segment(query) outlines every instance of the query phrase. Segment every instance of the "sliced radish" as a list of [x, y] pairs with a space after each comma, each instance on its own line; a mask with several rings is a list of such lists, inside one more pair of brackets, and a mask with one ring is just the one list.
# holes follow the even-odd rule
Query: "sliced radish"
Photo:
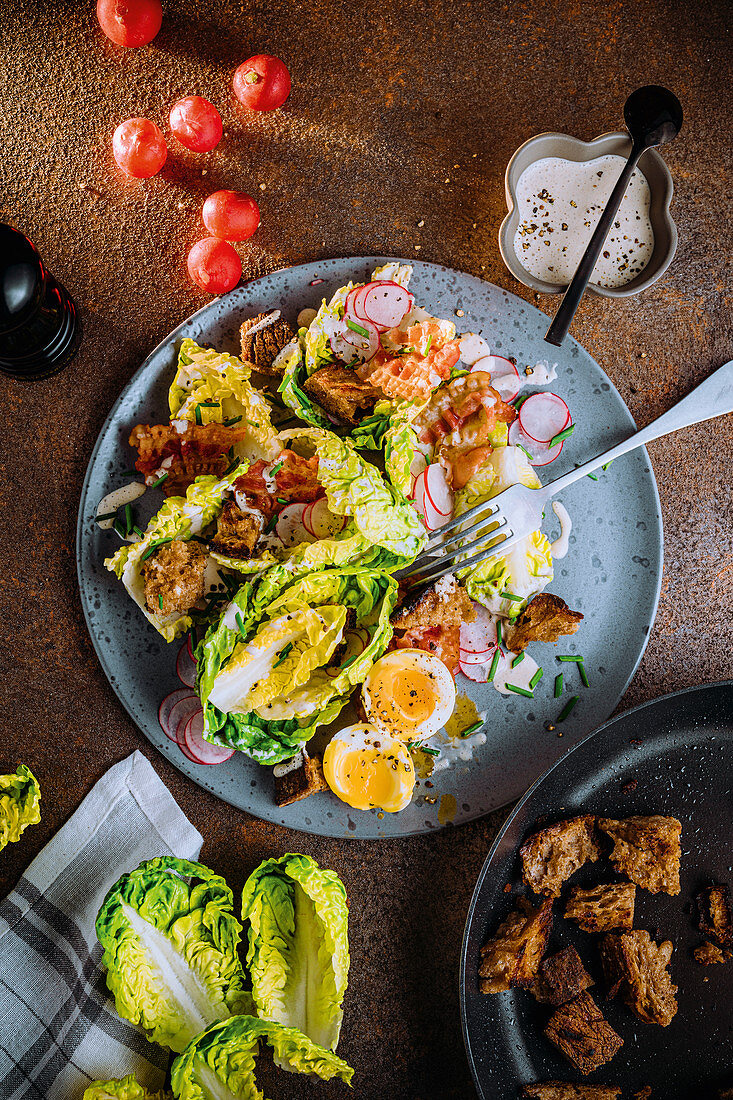
[[364, 297], [370, 291], [371, 283], [369, 283], [354, 289], [351, 293], [353, 296], [349, 304], [349, 311], [359, 320], [369, 320], [364, 310]]
[[551, 392], [542, 392], [531, 395], [523, 402], [519, 410], [519, 421], [524, 433], [535, 441], [546, 444], [569, 425], [571, 418], [569, 409], [564, 400]]
[[509, 360], [495, 355], [489, 355], [475, 361], [471, 367], [471, 373], [478, 372], [490, 374], [492, 388], [496, 390], [505, 402], [512, 401], [517, 397], [521, 388], [521, 379], [516, 365]]
[[435, 508], [427, 495], [424, 476], [421, 475], [416, 481], [415, 490], [415, 496], [412, 503], [417, 513], [421, 516], [428, 531], [434, 531], [443, 526], [446, 521], [446, 516], [441, 514]]
[[513, 446], [521, 446], [525, 451], [532, 466], [544, 466], [555, 460], [561, 452], [563, 445], [562, 441], [550, 449], [546, 443], [539, 442], [529, 437], [522, 430], [520, 422], [516, 419], [510, 427], [508, 435], [508, 443]]
[[305, 542], [313, 542], [315, 537], [305, 526], [303, 522], [303, 514], [308, 505], [303, 503], [294, 503], [286, 506], [280, 513], [276, 525], [276, 532], [285, 547], [290, 547]]
[[497, 643], [496, 623], [488, 611], [484, 606], [474, 602], [473, 606], [477, 616], [473, 622], [463, 622], [460, 627], [460, 660], [463, 664], [472, 665], [483, 664], [492, 659]]
[[478, 361], [491, 355], [488, 343], [479, 335], [475, 333], [466, 333], [460, 338], [459, 345], [460, 358], [463, 363], [470, 367]]
[[184, 735], [184, 744], [191, 758], [198, 763], [206, 765], [214, 765], [224, 762], [232, 757], [235, 750], [228, 746], [221, 746], [206, 741], [203, 737], [204, 719], [202, 710], [192, 715], [185, 728]]
[[414, 502], [415, 497], [416, 483], [417, 478], [426, 470], [428, 463], [424, 455], [419, 451], [415, 453], [410, 466], [411, 482], [411, 488], [407, 498]]
[[175, 703], [170, 712], [168, 720], [168, 738], [181, 745], [186, 725], [194, 713], [201, 709], [201, 703], [197, 696], [191, 694]]
[[491, 662], [480, 664], [474, 664], [466, 663], [462, 657], [459, 663], [459, 668], [462, 673], [475, 682], [484, 683], [488, 681], [491, 666]]
[[318, 499], [307, 506], [303, 514], [302, 521], [307, 530], [311, 532], [316, 539], [323, 539], [332, 537], [342, 531], [346, 525], [347, 521], [346, 517], [334, 514], [329, 508], [327, 500], [325, 497]]
[[446, 519], [453, 515], [454, 505], [453, 493], [447, 481], [446, 473], [441, 463], [433, 463], [427, 467], [424, 473], [426, 498], [439, 515]]
[[344, 303], [345, 309], [345, 314], [353, 317], [357, 319], [366, 319], [359, 310], [356, 304], [356, 298], [364, 288], [363, 286], [358, 286], [353, 288], [347, 295]]
[[398, 283], [387, 281], [374, 281], [366, 288], [366, 292], [359, 301], [366, 317], [370, 321], [379, 329], [386, 330], [397, 326], [406, 314], [411, 310], [414, 300], [413, 295]]
[[188, 688], [182, 688], [174, 691], [164, 698], [160, 705], [158, 715], [160, 725], [166, 736], [170, 739], [174, 739], [171, 733], [170, 716], [174, 706], [179, 702], [185, 699], [195, 698]]
[[188, 643], [184, 643], [179, 652], [176, 663], [176, 671], [179, 678], [188, 688], [194, 688], [196, 680], [197, 662], [189, 655]]

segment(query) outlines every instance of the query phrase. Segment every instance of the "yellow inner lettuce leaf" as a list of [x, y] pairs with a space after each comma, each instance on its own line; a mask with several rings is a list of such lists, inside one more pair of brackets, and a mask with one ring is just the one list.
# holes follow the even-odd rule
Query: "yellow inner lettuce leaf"
[[347, 612], [344, 606], [326, 605], [314, 608], [303, 606], [263, 625], [249, 642], [241, 642], [235, 648], [228, 662], [215, 679], [208, 701], [224, 713], [247, 713], [265, 707], [274, 700], [307, 683], [315, 669], [326, 664], [342, 638]]
[[0, 851], [10, 842], [17, 842], [27, 826], [39, 823], [41, 819], [40, 808], [41, 793], [39, 784], [34, 775], [26, 765], [21, 764], [16, 772], [0, 776]]

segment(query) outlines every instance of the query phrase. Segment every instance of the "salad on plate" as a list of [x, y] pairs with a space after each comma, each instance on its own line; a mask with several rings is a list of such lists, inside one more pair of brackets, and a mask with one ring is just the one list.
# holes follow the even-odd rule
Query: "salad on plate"
[[[507, 554], [461, 569], [422, 591], [411, 591], [399, 577], [425, 546], [428, 533], [514, 484], [539, 487], [537, 469], [555, 460], [574, 429], [569, 408], [550, 388], [556, 372], [545, 362], [519, 370], [515, 361], [494, 355], [481, 334], [457, 332], [453, 320], [432, 316], [409, 292], [411, 267], [394, 262], [377, 269], [368, 283], [348, 283], [316, 309], [302, 310], [296, 330], [276, 308], [242, 321], [240, 357], [183, 339], [169, 391], [168, 422], [135, 425], [130, 436], [140, 480], [118, 487], [98, 504], [97, 521], [120, 536], [123, 544], [104, 561], [166, 643], [180, 641], [176, 668], [184, 686], [162, 701], [159, 716], [163, 730], [195, 764], [219, 764], [240, 751], [274, 772], [275, 800], [282, 806], [326, 789], [354, 808], [381, 813], [403, 810], [412, 798], [417, 776], [467, 757], [485, 740], [483, 713], [461, 728], [460, 677], [492, 685], [504, 694], [531, 698], [542, 671], [525, 650], [533, 642], [553, 642], [576, 631], [583, 616], [545, 590], [553, 578], [553, 558], [566, 550], [569, 518], [561, 505], [554, 505], [564, 533], [554, 546], [539, 529]], [[146, 491], [163, 493], [164, 501], [143, 529], [136, 521], [133, 502]]]

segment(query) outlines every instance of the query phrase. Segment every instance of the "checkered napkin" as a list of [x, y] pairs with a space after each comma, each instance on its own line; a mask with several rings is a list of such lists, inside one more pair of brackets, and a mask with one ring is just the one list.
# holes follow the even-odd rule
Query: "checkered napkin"
[[140, 1083], [153, 1090], [163, 1086], [168, 1057], [161, 1048], [147, 1040], [142, 1032], [119, 1018], [108, 995], [101, 963], [102, 952], [95, 933], [95, 918], [108, 888], [124, 873], [150, 857], [165, 855], [196, 859], [203, 839], [186, 818], [143, 754], [137, 752], [110, 769], [90, 792], [78, 810], [37, 857], [9, 897], [0, 904], [0, 1100], [80, 1100], [91, 1080], [117, 1078], [135, 1072]]

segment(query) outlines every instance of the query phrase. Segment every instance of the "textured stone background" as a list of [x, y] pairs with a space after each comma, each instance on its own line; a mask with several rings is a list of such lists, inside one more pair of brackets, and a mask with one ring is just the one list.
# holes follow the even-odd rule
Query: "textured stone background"
[[[103, 676], [87, 636], [78, 601], [74, 565], [74, 530], [80, 486], [94, 439], [116, 394], [154, 344], [206, 299], [185, 278], [185, 254], [202, 232], [198, 214], [204, 194], [221, 186], [251, 191], [262, 204], [262, 227], [242, 251], [246, 277], [315, 257], [387, 252], [447, 263], [535, 300], [508, 275], [495, 239], [504, 211], [503, 170], [514, 148], [537, 131], [558, 129], [585, 139], [619, 127], [623, 102], [632, 87], [657, 81], [675, 89], [686, 108], [685, 131], [665, 153], [675, 180], [673, 211], [681, 235], [676, 262], [663, 280], [637, 300], [583, 302], [572, 332], [610, 374], [639, 424], [647, 423], [732, 354], [730, 24], [727, 0], [689, 5], [683, 0], [521, 3], [389, 0], [385, 3], [164, 0], [166, 21], [154, 44], [124, 52], [101, 37], [90, 0], [7, 0], [2, 14], [0, 213], [26, 231], [82, 307], [85, 337], [81, 354], [59, 378], [29, 386], [0, 378], [2, 416], [0, 496], [3, 728], [0, 771], [26, 760], [44, 784], [43, 822], [0, 858], [2, 894], [110, 764], [138, 748], [148, 755], [206, 841], [202, 856], [237, 887], [261, 858], [293, 849], [308, 852], [343, 875], [351, 901], [352, 970], [341, 1051], [354, 1067], [358, 1100], [446, 1100], [474, 1095], [459, 1033], [457, 970], [461, 933], [472, 886], [503, 814], [421, 839], [379, 844], [323, 840], [264, 825], [218, 802], [176, 772], [133, 728]], [[677, 688], [733, 676], [732, 418], [681, 432], [650, 447], [662, 499], [666, 538], [666, 569], [659, 612], [644, 659], [622, 705], [630, 706]], [[173, 146], [162, 175], [149, 181], [123, 180], [110, 159], [110, 136], [120, 119], [145, 114], [162, 124], [174, 99], [195, 91], [223, 106], [226, 136], [213, 155], [196, 156]], [[277, 53], [289, 63], [295, 83], [285, 110], [244, 119], [229, 102], [230, 76], [236, 64], [258, 50]], [[343, 1096], [342, 1089], [289, 1078], [267, 1093], [276, 1097]], [[550, 313], [556, 303], [545, 297], [535, 303]]]

